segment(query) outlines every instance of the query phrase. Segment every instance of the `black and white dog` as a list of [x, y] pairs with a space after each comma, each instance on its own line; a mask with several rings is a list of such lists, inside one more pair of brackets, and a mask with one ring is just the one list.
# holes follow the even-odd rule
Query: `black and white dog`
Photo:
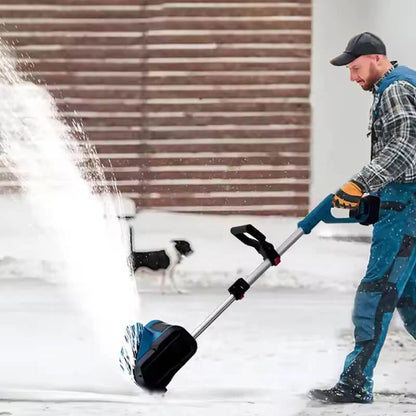
[[174, 271], [176, 266], [181, 262], [184, 257], [187, 257], [193, 253], [192, 247], [188, 241], [184, 240], [171, 240], [171, 245], [165, 249], [156, 251], [140, 252], [133, 251], [132, 237], [131, 239], [131, 248], [132, 248], [129, 260], [130, 266], [134, 272], [142, 268], [161, 273], [161, 282], [160, 287], [161, 293], [165, 293], [165, 287], [166, 275], [168, 275], [173, 288], [178, 293], [184, 293], [177, 286], [174, 277]]

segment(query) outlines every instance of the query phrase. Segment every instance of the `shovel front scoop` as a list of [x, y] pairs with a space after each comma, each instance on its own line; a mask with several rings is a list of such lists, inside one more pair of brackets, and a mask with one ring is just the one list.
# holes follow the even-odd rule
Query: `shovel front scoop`
[[124, 344], [121, 351], [120, 364], [123, 370], [130, 374], [136, 384], [146, 390], [153, 392], [165, 392], [167, 386], [173, 377], [195, 353], [197, 350], [197, 343], [194, 337], [181, 326], [168, 324], [159, 320], [153, 320], [144, 326], [139, 323], [126, 328], [124, 340]]

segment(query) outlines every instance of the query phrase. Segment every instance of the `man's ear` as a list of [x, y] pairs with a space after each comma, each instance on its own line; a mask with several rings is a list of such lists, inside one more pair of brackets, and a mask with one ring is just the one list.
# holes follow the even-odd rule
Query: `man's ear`
[[381, 65], [384, 61], [386, 57], [383, 55], [378, 54], [374, 55], [374, 61], [377, 65]]

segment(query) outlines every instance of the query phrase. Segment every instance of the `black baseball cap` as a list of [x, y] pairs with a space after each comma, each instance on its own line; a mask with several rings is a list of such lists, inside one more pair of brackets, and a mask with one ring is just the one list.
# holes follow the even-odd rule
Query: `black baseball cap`
[[386, 47], [382, 40], [377, 36], [369, 32], [364, 32], [353, 37], [348, 43], [344, 52], [340, 55], [332, 59], [330, 63], [336, 66], [343, 66], [348, 64], [359, 57], [363, 55], [378, 54], [382, 55], [386, 55]]

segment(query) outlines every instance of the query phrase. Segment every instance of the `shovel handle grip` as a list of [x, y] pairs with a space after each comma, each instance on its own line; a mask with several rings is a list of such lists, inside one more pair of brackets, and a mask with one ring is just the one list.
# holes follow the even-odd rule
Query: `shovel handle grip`
[[[232, 227], [230, 231], [235, 237], [245, 244], [253, 247], [257, 247], [260, 241], [266, 241], [266, 237], [260, 231], [250, 224], [245, 225]], [[253, 237], [255, 238], [250, 238], [249, 236]]]
[[251, 224], [247, 224], [240, 226], [233, 227], [229, 230], [235, 237], [246, 245], [253, 247], [264, 259], [268, 259], [272, 265], [277, 265], [280, 261], [280, 257], [271, 243], [267, 242], [264, 234], [263, 234]]
[[350, 218], [338, 218], [332, 215], [331, 208], [332, 210], [332, 201], [335, 194], [330, 194], [307, 215], [303, 220], [298, 223], [298, 227], [302, 229], [305, 234], [309, 234], [311, 231], [318, 223], [322, 221], [326, 223], [359, 223], [365, 225], [374, 224], [378, 219], [378, 214], [380, 202], [379, 198], [371, 195], [361, 198], [360, 204], [358, 208], [350, 211]]

